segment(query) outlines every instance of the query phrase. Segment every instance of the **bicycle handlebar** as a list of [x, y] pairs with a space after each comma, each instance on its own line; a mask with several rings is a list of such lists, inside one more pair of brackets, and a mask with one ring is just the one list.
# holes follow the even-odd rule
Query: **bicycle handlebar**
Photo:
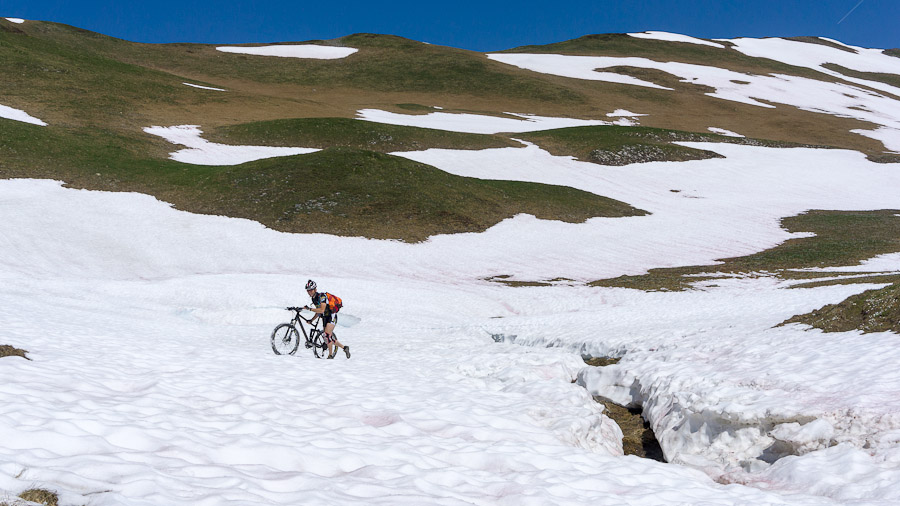
[[285, 308], [288, 310], [295, 311], [296, 312], [298, 317], [302, 319], [311, 325], [312, 325], [313, 318], [307, 319], [305, 318], [300, 315], [301, 310], [307, 309], [309, 308], [299, 307], [289, 307]]

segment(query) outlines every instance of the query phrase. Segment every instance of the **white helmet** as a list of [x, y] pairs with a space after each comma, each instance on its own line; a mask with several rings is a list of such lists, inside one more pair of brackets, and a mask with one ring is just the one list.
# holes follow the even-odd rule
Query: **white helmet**
[[311, 290], [315, 290], [317, 287], [316, 283], [312, 280], [308, 280], [305, 286], [305, 288], [307, 291]]

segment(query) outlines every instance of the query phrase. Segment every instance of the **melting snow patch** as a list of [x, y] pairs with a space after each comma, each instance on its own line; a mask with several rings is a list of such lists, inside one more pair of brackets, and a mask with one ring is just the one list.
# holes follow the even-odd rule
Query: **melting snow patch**
[[189, 147], [170, 154], [170, 158], [180, 162], [201, 165], [235, 165], [261, 159], [282, 156], [312, 153], [320, 150], [312, 148], [279, 147], [257, 146], [236, 146], [213, 143], [201, 138], [202, 132], [198, 125], [179, 125], [181, 126], [163, 127], [157, 126], [149, 127], [142, 129], [147, 133], [159, 136], [174, 144], [183, 145]]
[[735, 137], [746, 137], [742, 135], [725, 129], [714, 127], [709, 127], [708, 130], [714, 133], [719, 134], [724, 136]]
[[24, 23], [25, 20], [20, 18], [4, 18], [8, 21], [13, 23], [20, 24]]
[[379, 123], [427, 128], [450, 131], [472, 133], [491, 134], [502, 132], [528, 132], [576, 126], [623, 124], [628, 123], [628, 119], [624, 118], [615, 123], [601, 120], [589, 120], [566, 118], [545, 117], [525, 114], [506, 113], [522, 119], [507, 118], [473, 114], [460, 114], [437, 112], [421, 115], [410, 115], [394, 113], [376, 109], [365, 109], [357, 111], [358, 119]]
[[677, 42], [683, 42], [709, 46], [719, 48], [726, 48], [723, 45], [708, 41], [684, 35], [666, 32], [656, 31], [646, 31], [648, 32], [636, 33], [628, 33], [628, 35], [638, 38]]
[[339, 59], [344, 58], [358, 51], [358, 49], [353, 48], [329, 46], [324, 46], [309, 44], [304, 44], [300, 45], [279, 45], [248, 47], [236, 46], [222, 46], [215, 48], [221, 52], [255, 55], [283, 57], [318, 59]]
[[900, 153], [900, 128], [881, 127], [873, 130], [857, 129], [850, 130], [852, 132], [881, 141], [887, 149], [894, 153]]
[[[550, 74], [573, 78], [634, 85], [659, 89], [670, 90], [672, 89], [626, 75], [609, 72], [598, 72], [593, 69], [606, 66], [611, 67], [619, 64], [604, 65], [596, 59], [601, 57], [579, 56], [521, 54], [487, 54], [489, 59], [537, 72]], [[621, 65], [628, 65], [628, 63], [621, 63]]]
[[634, 113], [624, 109], [618, 109], [613, 112], [605, 114], [608, 117], [630, 117], [647, 116], [647, 114]]
[[218, 88], [203, 86], [184, 82], [183, 84], [191, 87], [208, 90], [219, 91], [226, 91], [226, 90]]
[[[814, 272], [853, 272], [876, 273], [896, 272], [900, 270], [900, 253], [891, 253], [882, 255], [863, 261], [859, 264], [854, 266], [847, 266], [799, 269], [798, 270]], [[900, 217], [900, 214], [894, 216]]]
[[6, 106], [0, 104], [0, 118], [4, 118], [41, 126], [47, 126], [47, 123], [39, 119], [32, 116], [21, 110]]

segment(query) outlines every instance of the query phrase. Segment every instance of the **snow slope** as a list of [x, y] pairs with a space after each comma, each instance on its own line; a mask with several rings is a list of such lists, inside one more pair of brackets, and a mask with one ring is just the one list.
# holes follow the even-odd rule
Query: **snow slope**
[[[430, 279], [412, 275], [377, 276], [385, 264], [374, 258], [357, 267], [369, 271], [363, 275], [335, 276], [334, 259], [297, 255], [323, 241], [338, 255], [373, 241], [281, 234], [247, 221], [183, 213], [144, 195], [68, 190], [50, 181], [0, 181], [0, 205], [17, 207], [16, 220], [3, 222], [0, 247], [28, 265], [11, 266], [6, 254], [0, 267], [3, 284], [1, 309], [7, 342], [29, 349], [32, 361], [4, 358], [0, 418], [0, 487], [13, 494], [37, 484], [60, 491], [62, 504], [324, 504], [365, 502], [372, 504], [648, 504], [680, 500], [706, 504], [830, 504], [828, 499], [799, 493], [787, 501], [776, 493], [737, 485], [718, 485], [699, 471], [620, 455], [619, 433], [581, 386], [571, 383], [582, 364], [578, 355], [563, 351], [494, 344], [481, 328], [508, 298], [516, 291], [435, 273]], [[307, 352], [294, 357], [272, 355], [267, 341], [270, 328], [287, 317], [281, 306], [303, 302], [300, 287], [308, 275], [341, 295], [362, 323], [339, 335], [353, 350], [352, 360], [316, 360]]]
[[[59, 491], [62, 504], [108, 505], [337, 504], [723, 504], [900, 504], [900, 342], [898, 334], [823, 333], [798, 325], [774, 327], [783, 320], [880, 285], [844, 285], [797, 289], [762, 272], [699, 282], [691, 292], [650, 292], [586, 286], [585, 282], [662, 267], [700, 264], [761, 251], [795, 236], [778, 227], [780, 219], [811, 209], [900, 209], [898, 164], [872, 164], [860, 153], [839, 150], [783, 149], [708, 143], [683, 143], [723, 154], [721, 159], [606, 167], [555, 156], [527, 142], [521, 147], [474, 151], [440, 150], [394, 153], [463, 176], [567, 185], [627, 202], [652, 214], [626, 218], [596, 218], [577, 225], [518, 215], [482, 233], [436, 236], [420, 244], [353, 238], [279, 233], [247, 220], [184, 213], [147, 195], [76, 190], [46, 180], [0, 180], [0, 342], [28, 350], [31, 360], [0, 357], [0, 498], [37, 486]], [[594, 79], [606, 64], [648, 65], [703, 84], [721, 84], [714, 96], [768, 107], [757, 99], [872, 120], [888, 147], [896, 147], [899, 113], [888, 97], [847, 85], [775, 76], [745, 76], [746, 85], [727, 84], [728, 71], [638, 59], [582, 60], [554, 55], [525, 55], [527, 66]], [[353, 358], [318, 361], [302, 348], [296, 356], [275, 356], [268, 342], [272, 327], [290, 317], [283, 307], [307, 303], [301, 286], [309, 277], [345, 300], [344, 314], [360, 323], [337, 331]], [[520, 119], [444, 113], [411, 116], [363, 109], [359, 119], [471, 132], [519, 132], [603, 122], [519, 115]], [[171, 156], [184, 163], [221, 165], [315, 150], [221, 145], [202, 140], [199, 126], [145, 128], [184, 148]], [[621, 433], [590, 395], [642, 406], [670, 464], [622, 456]], [[900, 255], [891, 253], [836, 272], [900, 272]], [[497, 274], [523, 281], [556, 279], [554, 286], [513, 288], [486, 281]], [[622, 357], [613, 367], [585, 368], [581, 354]]]
[[[467, 152], [439, 150], [403, 154], [463, 175], [567, 184], [628, 201], [654, 213], [647, 217], [590, 220], [580, 226], [517, 216], [481, 234], [441, 235], [421, 244], [273, 232], [252, 221], [182, 213], [146, 195], [70, 190], [50, 181], [0, 181], [0, 209], [10, 210], [0, 222], [0, 306], [7, 343], [29, 350], [32, 361], [2, 358], [0, 419], [0, 488], [15, 493], [38, 483], [60, 490], [64, 503], [133, 504], [433, 503], [438, 504], [830, 504], [858, 499], [888, 505], [900, 499], [897, 447], [897, 335], [823, 337], [798, 326], [770, 329], [781, 320], [869, 288], [849, 285], [793, 291], [768, 278], [722, 279], [691, 293], [653, 293], [562, 285], [545, 288], [509, 288], [482, 281], [485, 276], [508, 273], [519, 279], [558, 277], [586, 280], [758, 251], [788, 237], [776, 219], [810, 207], [857, 209], [899, 207], [896, 166], [873, 164], [852, 152], [689, 144], [722, 152], [727, 159], [603, 167], [552, 156], [533, 146]], [[354, 354], [352, 360], [318, 361], [302, 350], [297, 357], [275, 357], [267, 341], [272, 327], [289, 316], [280, 307], [305, 303], [300, 286], [309, 277], [345, 298], [346, 310], [362, 323], [338, 333]], [[620, 433], [590, 400], [590, 392], [642, 404], [673, 465], [620, 456]], [[579, 353], [626, 355], [618, 365], [603, 369], [583, 369]], [[720, 485], [711, 478], [754, 486]], [[495, 345], [491, 333], [510, 337]]]

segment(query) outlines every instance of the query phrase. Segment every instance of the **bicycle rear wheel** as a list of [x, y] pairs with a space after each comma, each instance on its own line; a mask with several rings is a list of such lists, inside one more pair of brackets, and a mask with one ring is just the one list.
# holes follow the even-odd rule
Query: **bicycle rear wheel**
[[299, 333], [295, 327], [289, 323], [285, 323], [277, 326], [274, 330], [271, 337], [271, 343], [274, 353], [280, 355], [293, 355], [298, 348], [300, 340]]
[[327, 344], [321, 331], [317, 330], [313, 330], [310, 334], [310, 340], [313, 345], [313, 351], [316, 358], [325, 358], [328, 352], [327, 348]]

